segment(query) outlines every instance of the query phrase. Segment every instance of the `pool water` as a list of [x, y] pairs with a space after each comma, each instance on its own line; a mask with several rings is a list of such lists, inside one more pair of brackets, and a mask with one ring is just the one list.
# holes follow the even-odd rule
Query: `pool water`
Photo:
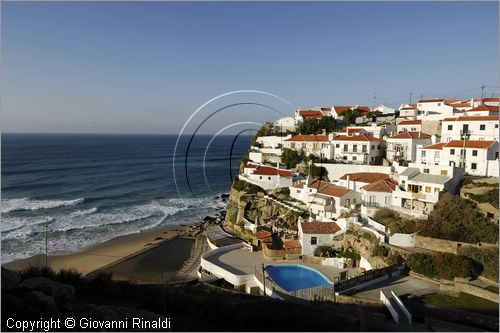
[[330, 285], [333, 283], [326, 278], [323, 274], [314, 269], [300, 265], [270, 265], [266, 267], [266, 271], [270, 278], [279, 286], [287, 291], [292, 291], [326, 285]]

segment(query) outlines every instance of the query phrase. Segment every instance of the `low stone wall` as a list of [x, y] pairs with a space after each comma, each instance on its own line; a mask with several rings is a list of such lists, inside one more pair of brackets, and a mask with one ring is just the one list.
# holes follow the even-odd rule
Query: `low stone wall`
[[462, 292], [466, 293], [494, 302], [499, 303], [499, 295], [492, 291], [471, 284], [466, 282], [466, 279], [455, 278], [454, 281], [439, 279], [430, 278], [417, 273], [412, 271], [408, 274], [411, 276], [432, 283], [439, 284], [440, 291], [447, 292], [455, 292], [457, 293]]
[[348, 304], [370, 305], [374, 305], [381, 306], [384, 304], [379, 300], [367, 299], [364, 298], [354, 297], [346, 295], [340, 295], [340, 294], [335, 296], [335, 300], [337, 303]]
[[262, 248], [265, 256], [273, 258], [282, 258], [286, 257], [286, 250], [280, 250], [270, 249], [268, 248], [268, 244], [263, 244]]
[[444, 252], [450, 253], [457, 254], [459, 247], [463, 246], [480, 248], [489, 247], [498, 248], [498, 246], [494, 244], [486, 243], [475, 244], [439, 239], [429, 237], [425, 237], [417, 235], [415, 241], [415, 246], [421, 248], [433, 251]]

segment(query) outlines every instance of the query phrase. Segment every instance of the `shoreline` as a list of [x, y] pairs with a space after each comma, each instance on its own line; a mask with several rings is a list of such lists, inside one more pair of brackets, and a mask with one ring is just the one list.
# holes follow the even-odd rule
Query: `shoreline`
[[[105, 268], [109, 268], [118, 263], [123, 262], [135, 256], [149, 251], [162, 244], [166, 243], [179, 236], [190, 237], [194, 237], [203, 232], [208, 224], [216, 223], [220, 223], [223, 219], [225, 215], [225, 208], [212, 215], [208, 215], [199, 219], [192, 224], [168, 225], [156, 227], [149, 230], [116, 237], [105, 242], [96, 244], [77, 252], [65, 254], [59, 254], [49, 255], [47, 259], [47, 266], [51, 268], [56, 272], [62, 269], [74, 269], [85, 275]], [[15, 260], [7, 263], [3, 263], [2, 266], [9, 269], [18, 271], [32, 266], [45, 267], [45, 254], [38, 254], [27, 258]], [[175, 256], [175, 253], [169, 254]]]

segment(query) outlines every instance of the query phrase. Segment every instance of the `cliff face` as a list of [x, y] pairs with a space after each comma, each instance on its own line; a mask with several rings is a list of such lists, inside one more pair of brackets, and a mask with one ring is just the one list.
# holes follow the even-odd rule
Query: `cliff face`
[[388, 265], [383, 258], [378, 256], [374, 256], [374, 248], [378, 245], [378, 241], [365, 232], [361, 228], [354, 226], [352, 229], [345, 233], [342, 243], [343, 250], [355, 252], [359, 254], [363, 257], [367, 259], [374, 269], [388, 266]]

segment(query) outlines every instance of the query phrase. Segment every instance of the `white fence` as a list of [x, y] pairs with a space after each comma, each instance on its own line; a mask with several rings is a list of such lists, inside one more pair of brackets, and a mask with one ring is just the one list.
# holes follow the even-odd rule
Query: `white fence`
[[339, 268], [344, 268], [345, 266], [346, 258], [324, 258], [322, 262], [322, 265], [329, 266], [331, 266]]
[[382, 290], [380, 290], [380, 299], [386, 307], [387, 307], [393, 318], [396, 323], [399, 324], [399, 315], [398, 313], [391, 303]]
[[415, 247], [416, 243], [416, 237], [417, 233], [410, 234], [396, 233], [391, 236], [389, 236], [389, 244], [392, 245], [402, 247]]
[[369, 217], [367, 217], [367, 224], [369, 225], [375, 229], [381, 232], [385, 233], [386, 231], [386, 226], [382, 224], [377, 222]]
[[391, 290], [391, 294], [393, 298], [397, 304], [400, 308], [400, 309], [407, 318], [408, 320], [409, 325], [412, 325], [412, 316], [411, 314], [403, 303], [397, 295]]

